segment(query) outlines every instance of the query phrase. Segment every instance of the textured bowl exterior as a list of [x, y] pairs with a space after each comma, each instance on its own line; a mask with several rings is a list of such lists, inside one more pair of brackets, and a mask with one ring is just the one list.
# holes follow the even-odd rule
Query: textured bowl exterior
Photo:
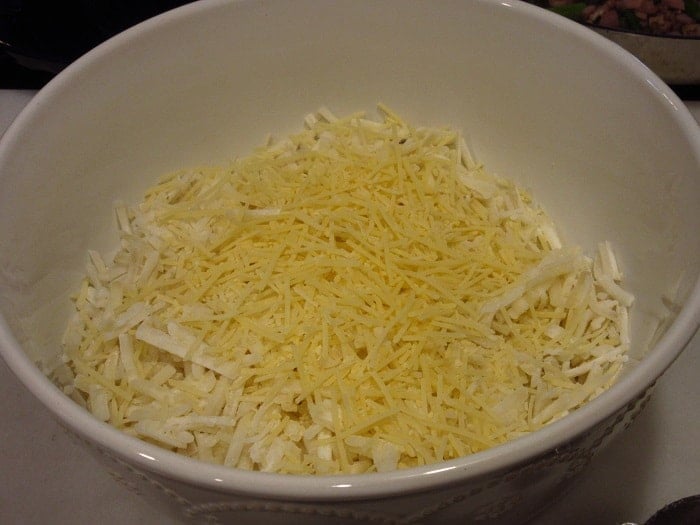
[[[524, 3], [485, 0], [425, 2], [417, 0], [373, 1], [277, 0], [229, 2], [201, 1], [147, 22], [112, 39], [67, 68], [31, 101], [0, 143], [0, 352], [13, 372], [42, 403], [104, 463], [117, 481], [196, 523], [289, 523], [293, 515], [307, 523], [459, 523], [523, 523], [562, 493], [598, 450], [630, 423], [649, 398], [650, 386], [674, 360], [700, 324], [700, 246], [695, 241], [700, 225], [700, 140], [696, 123], [667, 85], [629, 54], [583, 26]], [[613, 388], [579, 410], [533, 434], [468, 457], [397, 472], [355, 476], [287, 476], [230, 469], [185, 458], [126, 435], [97, 420], [65, 396], [42, 373], [35, 363], [55, 360], [72, 293], [87, 249], [108, 250], [112, 247], [110, 207], [114, 198], [132, 202], [157, 175], [185, 166], [227, 159], [258, 144], [265, 133], [297, 129], [303, 114], [326, 104], [338, 113], [369, 109], [379, 101], [406, 112], [411, 122], [468, 127], [468, 139], [479, 159], [495, 173], [523, 175], [521, 181], [585, 250], [604, 238], [623, 248], [622, 260], [636, 298], [633, 331], [636, 361]], [[670, 322], [651, 350], [644, 356], [645, 335], [666, 317]], [[677, 310], [668, 318], [665, 293], [674, 286], [682, 292]], [[580, 57], [579, 68], [570, 67], [573, 55]]]

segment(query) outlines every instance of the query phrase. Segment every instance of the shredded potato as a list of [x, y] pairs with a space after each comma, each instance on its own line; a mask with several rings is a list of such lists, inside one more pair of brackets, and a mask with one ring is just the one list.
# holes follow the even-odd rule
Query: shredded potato
[[525, 192], [474, 164], [460, 135], [452, 130], [412, 127], [382, 105], [383, 120], [370, 120], [359, 114], [337, 119], [327, 108], [305, 118], [306, 129], [292, 137], [265, 145], [226, 168], [207, 168], [178, 172], [162, 179], [136, 208], [118, 204], [115, 210], [122, 244], [109, 264], [97, 252], [89, 252], [86, 278], [75, 296], [76, 312], [64, 335], [64, 368], [58, 372], [66, 392], [97, 416], [129, 434], [189, 456], [238, 468], [299, 474], [361, 473], [417, 466], [478, 452], [539, 429], [599, 395], [615, 380], [629, 348], [628, 310], [634, 298], [619, 285], [622, 275], [609, 244], [603, 242], [593, 260], [561, 242], [550, 219]]

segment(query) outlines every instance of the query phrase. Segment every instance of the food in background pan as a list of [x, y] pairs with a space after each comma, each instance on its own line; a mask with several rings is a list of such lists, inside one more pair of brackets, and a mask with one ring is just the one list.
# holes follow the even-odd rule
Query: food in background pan
[[530, 2], [572, 19], [599, 27], [626, 30], [646, 34], [665, 36], [700, 37], [700, 0], [541, 0]]

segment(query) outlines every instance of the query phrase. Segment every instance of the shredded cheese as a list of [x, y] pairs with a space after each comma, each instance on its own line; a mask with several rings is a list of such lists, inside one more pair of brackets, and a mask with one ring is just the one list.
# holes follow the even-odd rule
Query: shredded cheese
[[625, 361], [629, 343], [627, 310], [634, 298], [620, 286], [622, 275], [609, 243], [602, 243], [593, 261], [574, 247], [563, 246], [551, 220], [524, 191], [484, 170], [472, 159], [461, 136], [452, 130], [412, 127], [382, 105], [383, 120], [374, 121], [359, 113], [340, 119], [325, 108], [305, 118], [306, 130], [281, 141], [272, 141], [228, 167], [182, 171], [162, 178], [135, 208], [119, 202], [115, 211], [122, 244], [109, 265], [98, 253], [89, 251], [85, 281], [75, 296], [76, 311], [64, 337], [64, 368], [58, 373], [67, 393], [102, 419], [128, 433], [186, 455], [239, 468], [298, 474], [360, 473], [418, 466], [477, 452], [529, 433], [571, 412], [609, 387]]

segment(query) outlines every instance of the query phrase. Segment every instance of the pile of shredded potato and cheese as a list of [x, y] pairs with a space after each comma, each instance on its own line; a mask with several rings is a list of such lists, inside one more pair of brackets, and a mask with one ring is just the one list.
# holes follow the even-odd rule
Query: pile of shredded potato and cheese
[[634, 298], [619, 286], [621, 275], [609, 244], [602, 242], [594, 259], [562, 244], [550, 219], [525, 192], [474, 164], [460, 135], [452, 130], [412, 127], [382, 105], [382, 121], [370, 120], [359, 114], [339, 119], [325, 108], [305, 118], [306, 129], [287, 139], [269, 143], [227, 167], [182, 171], [163, 178], [137, 207], [116, 206], [121, 243], [112, 263], [90, 251], [86, 277], [75, 297], [76, 313], [64, 334], [64, 366], [54, 374], [66, 392], [101, 419], [132, 435], [204, 461], [248, 469], [299, 474], [361, 473], [417, 466], [478, 452], [535, 430], [567, 414], [606, 389], [619, 373], [629, 345], [627, 308]]

